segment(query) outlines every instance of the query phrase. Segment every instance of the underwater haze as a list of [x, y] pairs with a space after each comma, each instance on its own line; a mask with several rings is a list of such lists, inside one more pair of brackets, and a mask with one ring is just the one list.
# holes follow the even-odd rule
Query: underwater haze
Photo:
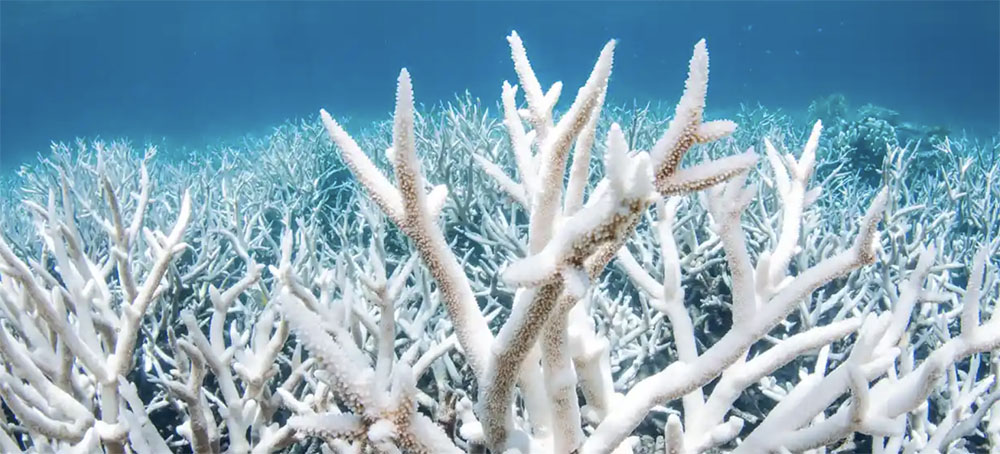
[[[0, 169], [7, 172], [48, 152], [50, 141], [70, 141], [77, 137], [110, 139], [127, 138], [136, 144], [153, 143], [167, 149], [195, 150], [235, 142], [246, 134], [263, 135], [290, 118], [315, 118], [320, 107], [355, 123], [386, 119], [393, 103], [392, 90], [400, 67], [407, 67], [413, 76], [417, 102], [431, 106], [467, 90], [491, 106], [499, 100], [501, 79], [515, 80], [504, 38], [515, 28], [531, 46], [531, 58], [542, 81], [584, 73], [605, 41], [614, 37], [619, 43], [609, 101], [674, 104], [692, 44], [705, 37], [713, 58], [708, 114], [716, 117], [756, 103], [794, 115], [806, 115], [811, 102], [838, 94], [853, 108], [869, 103], [898, 112], [905, 121], [991, 138], [1000, 131], [1000, 12], [999, 2], [705, 2], [695, 3], [611, 2], [393, 2], [347, 3], [287, 2], [0, 2], [0, 101]], [[563, 79], [568, 92], [583, 83], [583, 79]]]

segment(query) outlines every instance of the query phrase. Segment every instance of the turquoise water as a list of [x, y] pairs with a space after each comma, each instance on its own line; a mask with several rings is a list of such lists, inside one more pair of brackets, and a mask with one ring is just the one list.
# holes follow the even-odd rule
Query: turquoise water
[[713, 62], [708, 106], [718, 112], [730, 112], [743, 102], [803, 115], [813, 99], [835, 93], [844, 94], [853, 107], [871, 103], [895, 110], [907, 120], [991, 137], [1000, 131], [1000, 2], [872, 2], [538, 3], [429, 3], [47, 2], [0, 2], [0, 170], [12, 169], [46, 151], [51, 140], [66, 141], [76, 137], [129, 138], [137, 143], [154, 142], [174, 148], [197, 149], [251, 134], [263, 134], [289, 118], [313, 118], [320, 107], [358, 122], [388, 118], [398, 68], [406, 66], [413, 75], [418, 103], [435, 104], [467, 90], [491, 105], [499, 99], [501, 81], [515, 80], [505, 36], [514, 28], [521, 34], [542, 82], [564, 80], [569, 94], [586, 76], [602, 44], [611, 37], [619, 40], [609, 98], [613, 102], [676, 102], [694, 42], [706, 37]]

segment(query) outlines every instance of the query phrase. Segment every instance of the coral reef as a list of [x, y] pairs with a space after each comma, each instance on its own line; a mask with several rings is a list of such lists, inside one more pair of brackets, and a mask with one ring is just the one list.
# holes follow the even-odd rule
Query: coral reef
[[[970, 143], [945, 140], [935, 145], [946, 170], [914, 179], [909, 171], [921, 157], [889, 135], [895, 116], [873, 107], [852, 127], [827, 118], [804, 129], [763, 110], [740, 112], [740, 122], [703, 119], [708, 85], [708, 52], [705, 40], [695, 44], [682, 97], [669, 117], [646, 107], [605, 107], [616, 42], [608, 42], [568, 110], [556, 114], [561, 83], [542, 89], [519, 35], [508, 37], [519, 85], [503, 82], [499, 119], [469, 95], [423, 113], [416, 112], [414, 83], [407, 69], [399, 73], [393, 120], [355, 136], [324, 110], [316, 121], [292, 122], [243, 150], [225, 149], [185, 162], [159, 162], [153, 147], [138, 156], [126, 142], [60, 145], [37, 167], [23, 170], [0, 213], [0, 394], [5, 412], [0, 448], [3, 452], [502, 452], [581, 453], [672, 452], [1000, 452], [1000, 326], [997, 260], [1000, 201], [997, 162], [957, 157]], [[879, 147], [877, 182], [865, 181], [839, 158], [822, 163], [824, 121], [855, 146]], [[825, 110], [841, 116], [847, 104], [834, 99]]]
[[814, 120], [822, 121], [825, 126], [829, 150], [828, 157], [832, 156], [842, 161], [846, 168], [856, 173], [860, 180], [873, 187], [881, 185], [885, 171], [887, 154], [901, 145], [914, 151], [919, 158], [910, 171], [931, 174], [936, 174], [943, 163], [937, 148], [948, 138], [949, 130], [940, 126], [929, 126], [903, 120], [903, 116], [894, 110], [868, 103], [854, 110], [850, 109], [846, 98], [841, 93], [813, 100], [808, 109], [808, 116]]

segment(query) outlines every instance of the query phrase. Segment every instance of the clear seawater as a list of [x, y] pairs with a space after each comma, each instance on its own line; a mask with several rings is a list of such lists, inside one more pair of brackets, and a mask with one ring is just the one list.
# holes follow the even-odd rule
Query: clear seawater
[[565, 82], [564, 103], [588, 74], [600, 48], [610, 38], [619, 39], [609, 97], [612, 103], [675, 103], [680, 94], [693, 43], [706, 37], [712, 59], [708, 117], [718, 117], [746, 103], [802, 116], [812, 100], [835, 93], [843, 94], [853, 106], [871, 103], [895, 110], [906, 120], [992, 138], [1000, 132], [1000, 3], [995, 1], [787, 2], [612, 3], [608, 2], [509, 3], [407, 2], [335, 3], [307, 2], [0, 2], [0, 7], [0, 173], [9, 171], [47, 151], [51, 141], [69, 141], [76, 137], [129, 138], [135, 143], [153, 142], [177, 149], [196, 150], [252, 134], [261, 135], [288, 119], [315, 117], [320, 107], [359, 123], [387, 118], [393, 104], [394, 83], [400, 67], [407, 67], [413, 76], [418, 103], [437, 104], [467, 90], [492, 106], [499, 98], [502, 80], [515, 80], [505, 36], [513, 29], [521, 34], [542, 83]]

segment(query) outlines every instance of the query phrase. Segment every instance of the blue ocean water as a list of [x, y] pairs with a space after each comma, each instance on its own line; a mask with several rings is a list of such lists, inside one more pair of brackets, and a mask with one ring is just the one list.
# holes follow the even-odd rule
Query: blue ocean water
[[872, 103], [896, 110], [908, 120], [991, 137], [1000, 133], [1000, 2], [702, 2], [698, 3], [496, 2], [253, 3], [233, 2], [4, 2], [0, 3], [0, 172], [13, 169], [46, 151], [50, 141], [67, 141], [77, 137], [129, 138], [138, 143], [153, 142], [176, 148], [198, 149], [252, 134], [264, 134], [287, 119], [315, 116], [320, 107], [357, 122], [386, 118], [392, 107], [396, 74], [405, 65], [413, 75], [418, 103], [435, 104], [466, 90], [492, 105], [499, 97], [502, 80], [515, 80], [505, 36], [515, 28], [524, 40], [536, 71], [545, 84], [562, 79], [569, 94], [583, 81], [604, 41], [619, 39], [609, 97], [612, 102], [674, 102], [679, 97], [693, 43], [706, 37], [712, 59], [709, 107], [722, 113], [753, 102], [794, 114], [804, 112], [813, 99], [842, 92], [855, 105]]

